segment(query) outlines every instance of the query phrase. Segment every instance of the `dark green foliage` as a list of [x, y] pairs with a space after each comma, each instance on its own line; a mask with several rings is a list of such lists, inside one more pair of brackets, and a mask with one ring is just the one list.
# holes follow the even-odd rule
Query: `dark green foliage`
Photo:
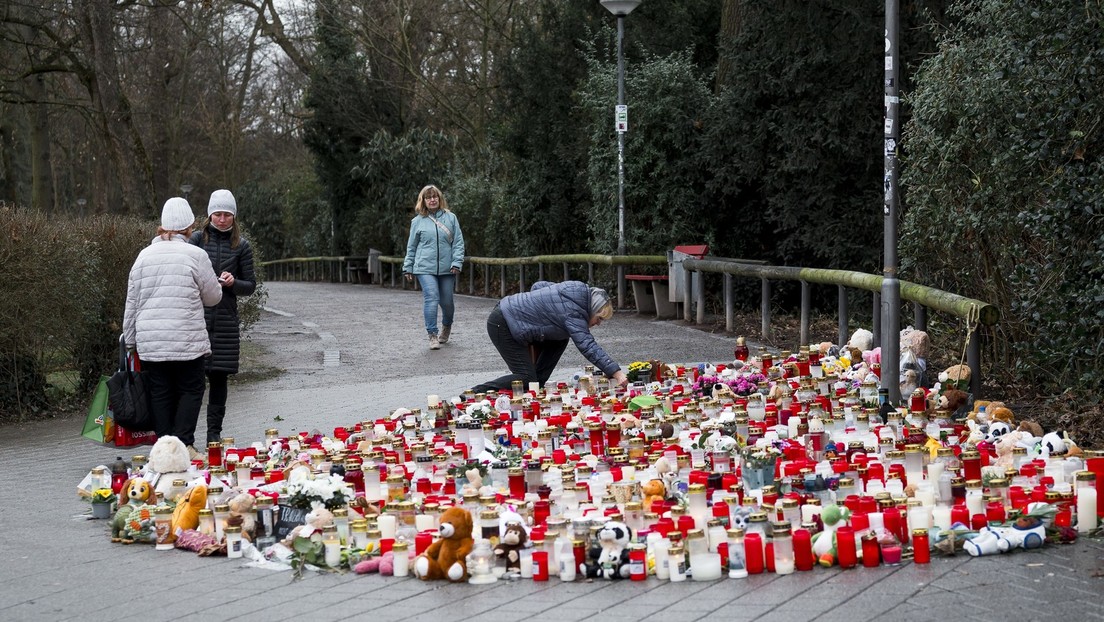
[[586, 244], [577, 215], [592, 203], [585, 182], [587, 139], [586, 128], [575, 115], [574, 89], [587, 73], [582, 51], [606, 12], [598, 3], [543, 2], [541, 6], [541, 18], [519, 35], [519, 43], [503, 64], [503, 91], [495, 116], [498, 121], [494, 133], [498, 149], [502, 152], [504, 171], [501, 196], [493, 205], [485, 236], [487, 253], [497, 256], [528, 255], [556, 252], [577, 252], [585, 250]]
[[907, 208], [903, 224], [902, 257], [910, 278], [953, 291], [966, 292], [1002, 307], [1001, 338], [995, 345], [1001, 366], [1047, 393], [1058, 393], [1071, 386], [1098, 394], [1104, 383], [1101, 367], [1104, 339], [1104, 204], [1100, 190], [1104, 185], [1100, 156], [1104, 126], [1104, 10], [1099, 4], [1056, 0], [1008, 1], [980, 0], [962, 3], [952, 14], [959, 24], [947, 32], [938, 53], [922, 65], [911, 101], [915, 116], [905, 135]]
[[331, 219], [331, 207], [323, 197], [323, 192], [314, 171], [304, 167], [290, 167], [275, 172], [275, 174], [246, 183], [235, 193], [240, 204], [249, 208], [238, 211], [241, 222], [248, 230], [251, 244], [262, 249], [267, 257], [274, 258], [329, 255], [330, 251]]
[[882, 60], [884, 17], [881, 4], [857, 0], [826, 2], [747, 0], [742, 31], [722, 53], [730, 58], [733, 71], [707, 124], [703, 161], [712, 174], [708, 202], [714, 218], [727, 224], [729, 235], [719, 235], [718, 254], [792, 264], [876, 271], [881, 250], [881, 208]]
[[[660, 254], [677, 244], [711, 242], [718, 223], [711, 218], [704, 218], [700, 202], [704, 180], [698, 158], [703, 113], [708, 109], [711, 97], [708, 80], [700, 76], [688, 53], [675, 53], [637, 63], [626, 77], [626, 101], [631, 101], [625, 151], [625, 219], [626, 253], [631, 254]], [[594, 201], [587, 223], [591, 239], [590, 248], [598, 252], [615, 253], [618, 239], [617, 137], [611, 112], [616, 102], [616, 72], [592, 59], [590, 77], [580, 90], [579, 97], [591, 131], [587, 181]]]
[[316, 23], [315, 34], [318, 40], [305, 105], [314, 112], [304, 125], [304, 142], [315, 156], [318, 175], [332, 210], [333, 226], [332, 253], [343, 254], [351, 251], [352, 243], [349, 233], [359, 210], [366, 200], [369, 190], [361, 179], [354, 178], [351, 172], [359, 161], [361, 149], [367, 147], [378, 130], [397, 134], [401, 127], [398, 113], [384, 94], [382, 85], [367, 78], [373, 73], [363, 54], [358, 52], [344, 22], [349, 17], [343, 14], [344, 4], [330, 0], [319, 0], [316, 7]]
[[[383, 131], [376, 132], [358, 154], [357, 163], [351, 171], [352, 178], [362, 181], [365, 193], [349, 235], [355, 254], [366, 254], [369, 248], [379, 249], [385, 254], [401, 254], [405, 252], [413, 211], [419, 191], [427, 184], [438, 185], [452, 207], [453, 201], [446, 178], [449, 168], [449, 160], [456, 145], [455, 139], [439, 132], [417, 129], [402, 135], [392, 135]], [[458, 217], [463, 214], [463, 208], [457, 208]]]

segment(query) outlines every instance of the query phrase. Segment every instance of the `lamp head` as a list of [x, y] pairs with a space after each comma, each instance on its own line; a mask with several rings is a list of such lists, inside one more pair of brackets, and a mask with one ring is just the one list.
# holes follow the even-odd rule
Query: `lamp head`
[[640, 4], [642, 0], [600, 0], [601, 5], [617, 17], [626, 16], [632, 12]]

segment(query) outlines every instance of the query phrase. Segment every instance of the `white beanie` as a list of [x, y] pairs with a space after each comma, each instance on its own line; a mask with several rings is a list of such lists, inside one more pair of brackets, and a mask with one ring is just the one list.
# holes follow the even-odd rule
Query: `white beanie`
[[213, 192], [210, 197], [207, 212], [208, 216], [212, 215], [216, 212], [227, 212], [236, 217], [236, 201], [233, 195], [229, 190], [224, 189], [220, 189]]
[[178, 197], [168, 199], [164, 205], [161, 217], [161, 228], [167, 231], [182, 231], [187, 229], [195, 224], [195, 217], [186, 199]]

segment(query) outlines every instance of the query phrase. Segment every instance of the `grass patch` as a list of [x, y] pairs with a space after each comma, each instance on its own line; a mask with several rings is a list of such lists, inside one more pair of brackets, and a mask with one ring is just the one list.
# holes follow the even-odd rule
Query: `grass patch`
[[240, 352], [239, 373], [230, 376], [230, 383], [237, 384], [247, 384], [274, 379], [284, 374], [286, 370], [268, 365], [263, 362], [268, 350], [262, 346], [250, 340], [242, 340]]

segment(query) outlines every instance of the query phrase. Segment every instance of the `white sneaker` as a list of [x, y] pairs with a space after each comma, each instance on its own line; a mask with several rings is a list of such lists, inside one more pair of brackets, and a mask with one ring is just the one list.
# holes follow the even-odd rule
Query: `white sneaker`
[[438, 335], [429, 335], [429, 344], [430, 342], [429, 348], [432, 350], [436, 350], [440, 349], [440, 344], [439, 340]]
[[442, 326], [442, 327], [438, 336], [438, 341], [441, 345], [447, 343], [450, 335], [451, 330], [451, 326]]

